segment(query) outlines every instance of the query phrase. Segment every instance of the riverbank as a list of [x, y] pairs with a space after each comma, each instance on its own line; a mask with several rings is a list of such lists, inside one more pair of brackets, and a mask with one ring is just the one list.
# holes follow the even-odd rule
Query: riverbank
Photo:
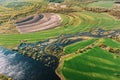
[[[62, 73], [62, 68], [64, 64], [64, 62], [66, 59], [68, 60], [69, 59], [76, 57], [77, 55], [81, 55], [81, 52], [79, 52], [79, 48], [78, 51], [70, 54], [67, 54], [67, 55], [61, 56], [60, 60], [59, 60], [59, 64], [56, 70], [55, 71], [57, 75], [59, 76], [60, 79], [62, 80], [65, 80], [65, 79]], [[100, 40], [95, 41], [95, 42], [87, 46], [82, 49], [83, 51], [87, 51], [92, 48], [86, 48], [92, 46], [93, 49], [95, 46], [99, 45], [100, 43], [102, 43], [102, 40], [100, 39]], [[87, 39], [90, 39], [90, 37], [87, 38]], [[86, 37], [85, 37], [86, 38]]]
[[70, 58], [74, 57], [75, 56], [79, 54], [71, 53], [73, 54], [70, 54], [62, 56], [61, 57], [59, 61], [59, 64], [56, 70], [55, 71], [57, 75], [58, 75], [61, 80], [65, 80], [64, 76], [62, 74], [62, 70], [61, 72], [64, 62], [64, 60]]

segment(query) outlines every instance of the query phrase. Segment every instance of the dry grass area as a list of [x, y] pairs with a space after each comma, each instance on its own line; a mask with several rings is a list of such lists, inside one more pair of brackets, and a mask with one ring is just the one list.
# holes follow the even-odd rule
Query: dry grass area
[[18, 31], [15, 26], [13, 22], [12, 21], [8, 21], [10, 22], [7, 22], [1, 25], [0, 28], [0, 34], [7, 34], [18, 33]]

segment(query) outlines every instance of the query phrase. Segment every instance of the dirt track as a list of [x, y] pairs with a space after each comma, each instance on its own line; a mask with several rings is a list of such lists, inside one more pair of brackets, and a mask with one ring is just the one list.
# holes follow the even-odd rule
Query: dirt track
[[25, 33], [38, 31], [45, 30], [56, 27], [60, 25], [61, 19], [59, 15], [52, 13], [45, 13], [41, 14], [32, 16], [29, 16], [23, 19], [17, 20], [15, 24], [16, 24], [16, 27], [20, 33]]

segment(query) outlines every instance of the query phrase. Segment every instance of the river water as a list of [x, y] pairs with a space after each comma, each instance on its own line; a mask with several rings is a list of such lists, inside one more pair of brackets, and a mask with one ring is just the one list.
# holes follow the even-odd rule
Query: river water
[[22, 55], [17, 52], [11, 51], [13, 50], [6, 49], [2, 47], [0, 47], [0, 73], [10, 77], [14, 79], [15, 80], [60, 80], [60, 79], [51, 68], [45, 67], [42, 62], [34, 60], [34, 59], [27, 57]]

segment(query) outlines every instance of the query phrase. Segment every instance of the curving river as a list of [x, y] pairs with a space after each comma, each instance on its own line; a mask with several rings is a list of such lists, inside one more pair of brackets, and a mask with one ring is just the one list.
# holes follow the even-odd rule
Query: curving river
[[0, 47], [0, 73], [1, 73], [14, 79], [15, 80], [60, 80], [58, 76], [55, 73], [53, 69], [49, 68], [44, 66], [42, 62], [34, 60], [34, 59], [27, 57], [22, 55], [17, 52], [11, 51], [13, 50], [6, 49], [2, 47]]

